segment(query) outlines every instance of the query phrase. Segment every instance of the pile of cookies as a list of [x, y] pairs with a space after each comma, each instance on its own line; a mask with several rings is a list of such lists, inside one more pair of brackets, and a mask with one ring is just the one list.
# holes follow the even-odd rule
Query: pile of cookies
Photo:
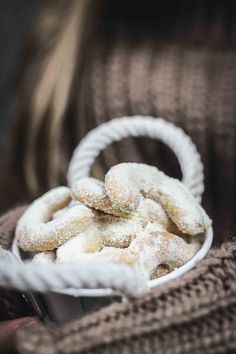
[[34, 253], [33, 262], [42, 263], [90, 261], [88, 262], [112, 262], [130, 266], [141, 276], [148, 280], [161, 276], [181, 266], [191, 259], [201, 246], [202, 236], [211, 225], [211, 221], [201, 206], [181, 182], [164, 174], [155, 167], [144, 164], [130, 163], [122, 163], [111, 168], [105, 177], [105, 182], [100, 181], [93, 178], [85, 178], [77, 181], [71, 188], [65, 187], [58, 187], [48, 192], [30, 205], [19, 221], [16, 230], [16, 235], [19, 247], [25, 251]]

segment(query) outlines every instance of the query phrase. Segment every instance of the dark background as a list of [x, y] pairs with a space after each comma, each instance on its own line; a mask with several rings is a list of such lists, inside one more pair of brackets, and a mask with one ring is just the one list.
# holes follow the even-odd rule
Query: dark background
[[20, 61], [22, 50], [27, 39], [27, 35], [30, 30], [30, 25], [39, 5], [42, 0], [0, 0], [0, 163], [4, 157], [6, 141], [10, 125], [12, 115], [13, 97], [14, 99], [16, 78], [18, 68], [18, 64]]

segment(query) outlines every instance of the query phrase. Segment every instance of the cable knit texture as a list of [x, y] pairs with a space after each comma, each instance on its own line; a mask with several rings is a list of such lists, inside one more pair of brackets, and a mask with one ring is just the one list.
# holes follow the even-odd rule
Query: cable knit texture
[[[18, 347], [21, 354], [40, 354], [104, 353], [168, 353], [234, 353], [236, 349], [236, 239], [223, 244], [220, 249], [212, 250], [206, 259], [200, 262], [196, 268], [182, 277], [151, 291], [149, 294], [131, 299], [131, 301], [121, 304], [117, 303], [85, 317], [79, 320], [75, 320], [60, 327], [50, 328], [43, 325], [38, 328], [27, 328], [20, 330], [18, 338]], [[18, 208], [8, 213], [0, 218], [0, 245], [6, 248], [10, 246], [14, 233], [16, 222], [24, 208]]]
[[26, 208], [26, 206], [21, 206], [19, 207], [11, 210], [0, 217], [0, 246], [4, 248], [5, 249], [9, 249], [11, 246], [12, 240], [14, 236], [15, 227], [17, 222], [19, 218], [23, 213]]

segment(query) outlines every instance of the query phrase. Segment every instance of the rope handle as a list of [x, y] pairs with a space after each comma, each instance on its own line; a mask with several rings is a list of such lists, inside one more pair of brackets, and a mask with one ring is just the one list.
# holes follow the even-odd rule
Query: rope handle
[[13, 288], [24, 291], [31, 290], [42, 292], [52, 291], [59, 292], [76, 296], [88, 296], [101, 295], [102, 290], [104, 295], [121, 295], [132, 296], [143, 293], [148, 291], [149, 289], [145, 281], [138, 276], [132, 269], [127, 266], [114, 264], [108, 264], [84, 262], [79, 262], [72, 264], [67, 263], [42, 265], [29, 262], [22, 262], [15, 254], [3, 249], [0, 246], [0, 286], [4, 287]]
[[192, 194], [201, 203], [201, 197], [204, 190], [204, 186], [203, 165], [199, 154], [194, 144], [188, 135], [185, 134], [183, 130], [168, 122], [160, 118], [155, 118], [147, 116], [134, 116], [130, 117], [117, 118], [101, 125], [89, 132], [82, 140], [75, 150], [69, 165], [67, 179], [70, 186], [77, 180], [90, 175], [91, 168], [96, 158], [102, 150], [106, 148], [110, 144], [114, 142], [130, 136], [135, 137], [144, 136], [159, 140], [166, 144], [175, 154], [179, 162], [183, 177], [182, 182], [188, 187]]

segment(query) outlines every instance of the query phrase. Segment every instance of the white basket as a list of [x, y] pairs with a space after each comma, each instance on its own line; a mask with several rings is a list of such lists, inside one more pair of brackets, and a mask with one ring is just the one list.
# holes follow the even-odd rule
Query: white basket
[[[107, 265], [59, 264], [45, 266], [41, 265], [23, 264], [20, 259], [20, 255], [15, 239], [13, 245], [13, 254], [18, 257], [18, 261], [5, 251], [0, 252], [12, 260], [7, 263], [1, 260], [0, 269], [0, 286], [9, 286], [24, 290], [29, 289], [44, 292], [51, 291], [76, 296], [94, 296], [98, 297], [118, 295], [135, 295], [146, 291], [150, 288], [158, 286], [185, 273], [194, 267], [201, 259], [205, 257], [211, 245], [213, 234], [211, 227], [205, 234], [204, 242], [200, 250], [191, 260], [181, 267], [165, 276], [148, 282], [148, 286], [128, 267], [112, 264], [108, 267]], [[113, 142], [129, 136], [146, 136], [160, 140], [171, 148], [178, 158], [183, 177], [182, 181], [200, 202], [204, 188], [203, 181], [203, 166], [199, 154], [190, 138], [180, 129], [162, 119], [158, 118], [136, 116], [115, 119], [96, 128], [87, 135], [76, 148], [69, 166], [68, 175], [68, 184], [70, 185], [76, 180], [89, 175], [92, 166], [100, 151]]]
[[[100, 152], [112, 143], [127, 137], [137, 137], [144, 136], [159, 140], [166, 144], [175, 154], [178, 160], [182, 174], [182, 181], [188, 188], [196, 199], [200, 202], [204, 188], [204, 183], [203, 166], [200, 155], [189, 136], [185, 134], [183, 130], [168, 122], [161, 118], [155, 118], [147, 116], [135, 116], [127, 117], [117, 118], [101, 125], [94, 129], [83, 139], [74, 152], [68, 168], [68, 183], [70, 187], [76, 180], [89, 176], [93, 164]], [[166, 275], [148, 282], [148, 286], [152, 288], [156, 287], [163, 283], [178, 277], [190, 270], [206, 255], [211, 246], [213, 238], [213, 231], [211, 227], [206, 233], [203, 245], [197, 254], [191, 260], [181, 267]], [[86, 289], [87, 296], [107, 295], [107, 290], [92, 290]]]

